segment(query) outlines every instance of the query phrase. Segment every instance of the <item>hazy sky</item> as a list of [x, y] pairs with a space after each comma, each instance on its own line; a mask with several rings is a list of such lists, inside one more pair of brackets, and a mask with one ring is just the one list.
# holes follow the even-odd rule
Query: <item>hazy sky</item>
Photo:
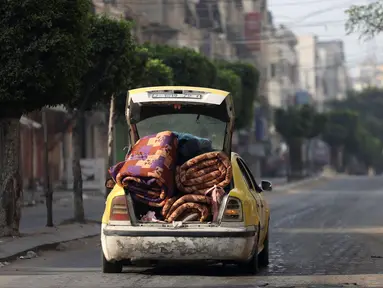
[[284, 24], [292, 29], [297, 35], [304, 34], [315, 34], [322, 40], [340, 39], [344, 41], [345, 45], [346, 58], [347, 64], [350, 69], [368, 57], [375, 56], [378, 60], [382, 60], [383, 53], [379, 51], [383, 43], [383, 35], [375, 38], [375, 40], [367, 42], [358, 39], [359, 34], [346, 35], [345, 30], [345, 23], [348, 16], [343, 12], [352, 5], [367, 4], [366, 0], [362, 1], [354, 0], [323, 0], [319, 1], [309, 0], [269, 0], [269, 7], [273, 14], [274, 23], [279, 24]]

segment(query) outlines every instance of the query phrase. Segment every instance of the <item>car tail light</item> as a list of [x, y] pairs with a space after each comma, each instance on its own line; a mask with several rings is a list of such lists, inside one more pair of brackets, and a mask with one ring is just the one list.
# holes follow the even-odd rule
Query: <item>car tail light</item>
[[222, 221], [226, 222], [230, 222], [237, 221], [239, 222], [243, 220], [242, 204], [240, 200], [237, 198], [233, 197], [229, 197], [227, 201], [227, 202], [223, 216]]
[[127, 201], [126, 196], [115, 196], [112, 201], [111, 208], [110, 221], [130, 221], [130, 218], [128, 210]]

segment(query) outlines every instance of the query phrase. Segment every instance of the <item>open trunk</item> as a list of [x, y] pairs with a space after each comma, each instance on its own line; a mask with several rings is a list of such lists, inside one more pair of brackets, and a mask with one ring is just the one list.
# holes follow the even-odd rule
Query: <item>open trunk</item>
[[[166, 216], [163, 212], [164, 207], [157, 207], [149, 206], [148, 204], [138, 200], [133, 197], [128, 197], [130, 203], [131, 203], [130, 207], [134, 210], [135, 222], [145, 225], [145, 223], [166, 223]], [[197, 146], [196, 143], [190, 143], [197, 140], [202, 141], [209, 140], [206, 138], [198, 138], [198, 136], [189, 140], [189, 146], [188, 141], [182, 142], [182, 146], [178, 148], [178, 157], [177, 165], [178, 167], [185, 163], [186, 161], [196, 157], [205, 153], [216, 152], [212, 146], [208, 147], [203, 147], [203, 149], [195, 149], [191, 155], [186, 155], [181, 152], [191, 151], [183, 147]], [[193, 211], [193, 208], [188, 208], [175, 219], [184, 223], [204, 225], [214, 222], [219, 222], [221, 217], [220, 216], [216, 219], [212, 219], [214, 214], [210, 213], [207, 219], [202, 222], [200, 220], [201, 216], [198, 210]], [[218, 206], [219, 215], [223, 215], [223, 210], [226, 204], [228, 194], [233, 186], [232, 180], [229, 184], [223, 187], [224, 193]], [[195, 195], [192, 193], [188, 194], [179, 190], [175, 184], [175, 190], [174, 197], [180, 198], [185, 195]], [[211, 211], [212, 208], [210, 203], [186, 202], [187, 203], [193, 203], [199, 205], [205, 205]], [[129, 188], [125, 188], [125, 192], [127, 195], [130, 193]], [[176, 173], [176, 169], [173, 169], [174, 176]]]
[[[203, 224], [218, 222], [223, 212], [228, 193], [232, 186], [232, 181], [230, 157], [231, 151], [231, 140], [234, 116], [231, 98], [228, 92], [214, 89], [194, 87], [172, 87], [155, 87], [130, 90], [128, 95], [126, 116], [130, 131], [130, 143], [135, 144], [130, 149], [127, 156], [145, 154], [146, 159], [141, 158], [139, 169], [153, 169], [154, 162], [150, 162], [149, 157], [155, 157], [159, 153], [165, 153], [164, 159], [172, 153], [172, 169], [169, 165], [163, 166], [155, 164], [159, 171], [157, 175], [169, 175], [170, 170], [175, 179], [174, 194], [165, 198], [167, 202], [147, 202], [148, 191], [140, 187], [139, 197], [133, 193], [134, 189], [138, 190], [136, 181], [124, 190], [131, 196], [130, 207], [134, 212], [136, 223], [151, 223], [165, 220], [169, 223], [180, 221]], [[161, 148], [157, 142], [162, 137], [177, 137], [177, 141], [167, 143]], [[183, 186], [183, 181], [196, 184], [188, 186]], [[148, 177], [141, 177], [140, 184], [147, 181]], [[211, 213], [206, 218], [206, 206]], [[155, 147], [162, 150], [156, 154]], [[210, 195], [204, 195], [207, 189]], [[191, 187], [197, 187], [195, 192]], [[172, 203], [169, 208], [166, 203]], [[215, 188], [214, 184], [222, 188]], [[142, 145], [138, 150], [137, 145]], [[138, 166], [135, 161], [133, 165]], [[152, 189], [150, 193], [155, 194]]]

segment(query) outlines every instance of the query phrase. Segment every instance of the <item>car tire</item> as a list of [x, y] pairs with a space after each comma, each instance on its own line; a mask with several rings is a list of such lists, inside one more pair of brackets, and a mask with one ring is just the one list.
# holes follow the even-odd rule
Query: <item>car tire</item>
[[258, 255], [258, 251], [257, 248], [255, 252], [254, 250], [254, 254], [252, 257], [248, 262], [238, 264], [241, 271], [247, 274], [251, 274], [254, 275], [258, 273], [259, 271], [259, 264]]
[[265, 240], [264, 241], [264, 246], [263, 250], [259, 253], [258, 258], [260, 268], [261, 267], [265, 267], [269, 265], [269, 228], [268, 228]]
[[123, 265], [121, 261], [112, 262], [108, 261], [107, 260], [104, 255], [102, 251], [101, 253], [102, 259], [102, 272], [105, 273], [121, 273], [123, 269]]

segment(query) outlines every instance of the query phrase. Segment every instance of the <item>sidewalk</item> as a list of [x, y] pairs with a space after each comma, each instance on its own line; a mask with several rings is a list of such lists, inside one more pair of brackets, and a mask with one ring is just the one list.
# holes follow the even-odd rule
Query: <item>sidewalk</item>
[[0, 268], [2, 262], [12, 259], [29, 251], [35, 250], [39, 248], [47, 248], [54, 247], [60, 243], [99, 235], [100, 231], [100, 224], [95, 224], [95, 222], [101, 222], [102, 214], [104, 209], [105, 201], [104, 196], [85, 192], [84, 195], [84, 202], [85, 218], [89, 220], [89, 224], [77, 224], [59, 225], [64, 221], [73, 218], [73, 193], [66, 191], [57, 192], [53, 205], [53, 220], [55, 227], [45, 227], [46, 223], [46, 206], [42, 203], [32, 206], [22, 207], [22, 215], [20, 225], [20, 229], [21, 237], [13, 238], [0, 238]]
[[[35, 230], [45, 226], [46, 224], [46, 204], [39, 204], [35, 206], [25, 207], [22, 208], [22, 215], [20, 225], [20, 233], [28, 233]], [[73, 218], [74, 213], [73, 204], [73, 194], [67, 194], [64, 196], [56, 199], [53, 204], [53, 219], [54, 225], [58, 225], [64, 221]], [[93, 197], [84, 197], [84, 202], [85, 218], [92, 221], [101, 221], [101, 219], [105, 204], [105, 200], [104, 197], [95, 196]]]
[[99, 235], [100, 231], [100, 224], [96, 224], [72, 224], [55, 227], [50, 228], [46, 227], [35, 230], [34, 233], [30, 233], [18, 238], [0, 238], [0, 264], [13, 259], [21, 255], [25, 254], [29, 251], [33, 251], [38, 249], [49, 248], [57, 246], [59, 243], [71, 241], [80, 239]]
[[313, 185], [318, 184], [333, 178], [339, 175], [332, 170], [333, 169], [327, 168], [324, 171], [316, 176], [306, 178], [298, 181], [281, 183], [280, 185], [274, 185], [274, 183], [271, 179], [271, 181], [273, 185], [273, 192], [285, 192], [290, 190], [299, 189], [309, 188]]
[[[37, 205], [44, 204], [46, 199], [43, 191], [36, 191], [24, 190], [23, 195], [23, 205], [24, 207]], [[61, 200], [62, 199], [73, 199], [73, 191], [71, 190], [63, 190], [55, 189], [53, 192], [53, 201], [54, 203]], [[104, 196], [100, 191], [92, 190], [84, 190], [83, 193], [83, 199], [85, 200], [89, 198], [93, 198], [97, 197], [104, 198]]]

